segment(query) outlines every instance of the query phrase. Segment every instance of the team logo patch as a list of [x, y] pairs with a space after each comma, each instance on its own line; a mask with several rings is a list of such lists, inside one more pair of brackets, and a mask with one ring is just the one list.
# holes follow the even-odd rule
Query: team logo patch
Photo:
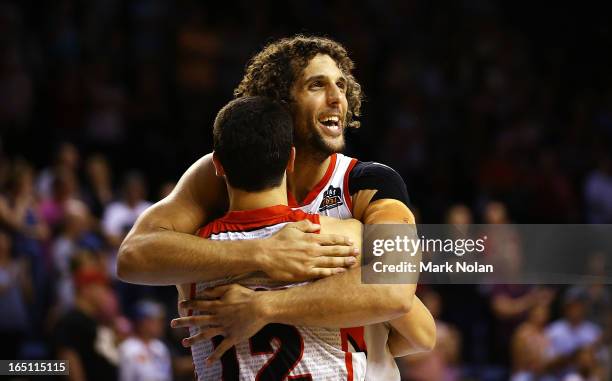
[[343, 204], [341, 194], [341, 189], [330, 185], [328, 189], [324, 192], [322, 201], [319, 207], [319, 213], [339, 206]]

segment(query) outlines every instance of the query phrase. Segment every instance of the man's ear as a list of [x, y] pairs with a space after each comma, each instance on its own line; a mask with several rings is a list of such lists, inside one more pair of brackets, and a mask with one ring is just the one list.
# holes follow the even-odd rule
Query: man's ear
[[294, 170], [294, 165], [296, 153], [296, 150], [294, 146], [292, 146], [291, 149], [289, 160], [287, 164], [286, 171], [288, 173], [292, 173]]
[[225, 175], [224, 169], [219, 160], [216, 153], [214, 151], [213, 153], [213, 159], [212, 157], [214, 168], [215, 166], [215, 172], [216, 176], [220, 177], [224, 177]]

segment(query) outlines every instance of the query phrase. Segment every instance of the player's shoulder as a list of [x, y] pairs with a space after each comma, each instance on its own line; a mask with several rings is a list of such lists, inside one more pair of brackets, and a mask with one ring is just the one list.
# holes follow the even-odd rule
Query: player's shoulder
[[213, 163], [213, 154], [209, 153], [199, 159], [190, 166], [181, 177], [172, 192], [160, 203], [166, 206], [174, 206], [190, 213], [207, 214], [205, 216], [218, 215], [224, 211], [227, 204], [227, 199], [225, 183], [221, 177], [217, 177]]
[[405, 182], [401, 175], [395, 170], [389, 166], [375, 161], [357, 161], [349, 175], [348, 184], [350, 194], [353, 195], [359, 191], [364, 190], [377, 190], [376, 194], [372, 200], [373, 201], [386, 198], [399, 200], [408, 206], [409, 203], [408, 190]]
[[399, 176], [401, 178], [397, 171], [396, 171], [391, 167], [385, 164], [380, 163], [375, 161], [365, 161], [357, 160], [351, 171], [350, 177], [356, 178], [370, 176], [393, 177]]

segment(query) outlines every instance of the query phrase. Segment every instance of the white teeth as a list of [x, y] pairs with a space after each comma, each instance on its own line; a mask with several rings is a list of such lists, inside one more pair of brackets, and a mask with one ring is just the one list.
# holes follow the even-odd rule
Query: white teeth
[[339, 121], [339, 117], [337, 116], [327, 116], [329, 117], [325, 117], [319, 120], [322, 122], [325, 122], [330, 121], [338, 123]]

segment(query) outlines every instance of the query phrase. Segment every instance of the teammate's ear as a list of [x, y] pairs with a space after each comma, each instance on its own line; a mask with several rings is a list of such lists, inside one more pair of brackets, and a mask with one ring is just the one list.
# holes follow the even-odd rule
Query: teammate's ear
[[289, 160], [287, 164], [286, 171], [288, 173], [292, 173], [294, 169], [294, 163], [296, 154], [296, 150], [294, 146], [292, 146], [291, 149]]
[[213, 152], [213, 164], [215, 168], [215, 172], [216, 176], [220, 177], [224, 177], [225, 175], [225, 173], [223, 167], [220, 162], [215, 152]]

